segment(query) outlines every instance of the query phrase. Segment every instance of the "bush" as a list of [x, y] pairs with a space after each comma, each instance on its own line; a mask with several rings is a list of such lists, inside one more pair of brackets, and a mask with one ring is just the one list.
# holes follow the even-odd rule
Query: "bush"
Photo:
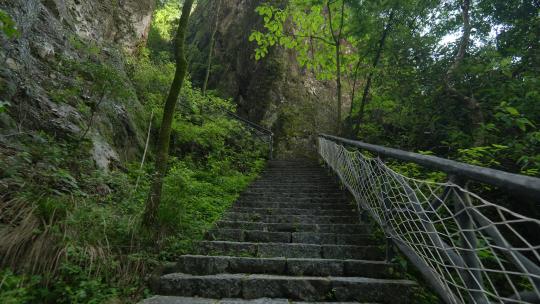
[[[124, 165], [124, 169], [106, 173], [96, 170], [90, 156], [90, 141], [82, 139], [59, 138], [43, 132], [35, 132], [19, 137], [16, 143], [4, 142], [0, 147], [0, 185], [3, 190], [0, 208], [0, 238], [5, 241], [0, 244], [0, 266], [17, 269], [17, 273], [7, 271], [1, 272], [0, 303], [27, 303], [36, 300], [43, 303], [101, 303], [113, 300], [133, 303], [145, 293], [143, 278], [158, 265], [190, 250], [192, 242], [199, 240], [264, 166], [265, 147], [243, 126], [225, 115], [225, 110], [234, 111], [233, 102], [211, 96], [204, 96], [187, 81], [182, 91], [181, 104], [175, 116], [171, 146], [170, 169], [165, 179], [162, 203], [159, 213], [160, 232], [156, 235], [141, 234], [140, 225], [153, 166], [150, 152], [143, 167], [138, 163]], [[154, 113], [152, 134], [156, 134], [160, 120], [162, 103], [168, 91], [175, 66], [165, 60], [155, 62], [143, 54], [140, 58], [131, 59], [129, 76], [134, 85], [137, 96], [144, 104], [144, 118]], [[73, 64], [67, 72], [86, 70], [83, 76], [88, 82], [112, 68], [87, 62], [85, 66]], [[120, 85], [120, 78], [108, 77], [116, 80], [91, 87], [94, 93]], [[73, 94], [61, 88], [54, 92], [62, 102]]]

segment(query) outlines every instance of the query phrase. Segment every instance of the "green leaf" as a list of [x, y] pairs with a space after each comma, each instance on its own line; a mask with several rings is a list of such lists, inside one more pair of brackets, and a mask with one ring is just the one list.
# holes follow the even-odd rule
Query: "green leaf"
[[1, 10], [0, 11], [0, 32], [4, 32], [8, 38], [12, 38], [17, 36], [20, 34], [19, 33], [16, 29], [16, 25], [14, 21], [12, 19], [5, 11]]
[[0, 113], [2, 113], [6, 111], [6, 108], [10, 106], [10, 103], [5, 101], [1, 101], [0, 99]]
[[520, 114], [518, 110], [516, 108], [508, 106], [509, 107], [505, 107], [505, 110], [510, 114], [514, 116], [519, 116]]

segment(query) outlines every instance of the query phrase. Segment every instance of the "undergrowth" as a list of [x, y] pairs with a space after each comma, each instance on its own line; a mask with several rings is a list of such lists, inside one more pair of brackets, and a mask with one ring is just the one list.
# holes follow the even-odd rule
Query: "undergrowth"
[[[210, 96], [204, 96], [188, 82], [184, 87], [173, 127], [169, 172], [165, 179], [162, 202], [159, 214], [159, 233], [150, 235], [140, 229], [140, 221], [153, 168], [151, 148], [143, 165], [138, 162], [119, 165], [109, 172], [96, 170], [90, 152], [92, 144], [90, 139], [63, 137], [43, 132], [28, 132], [15, 138], [0, 138], [0, 288], [0, 303], [133, 303], [148, 294], [143, 280], [159, 265], [191, 250], [193, 242], [199, 240], [264, 166], [265, 147], [244, 127], [223, 114], [223, 109], [234, 110], [233, 102]], [[168, 60], [151, 59], [144, 50], [141, 55], [128, 61], [128, 75], [143, 106], [146, 121], [152, 121], [151, 134], [155, 134], [159, 127], [161, 106], [173, 77], [174, 67]], [[78, 95], [63, 91], [54, 91], [53, 101], [77, 104]], [[96, 59], [86, 64], [84, 70], [97, 71], [105, 70]], [[111, 73], [112, 80], [103, 79], [108, 73], [100, 73], [100, 83], [118, 81], [117, 75]], [[81, 68], [77, 66], [64, 69], [66, 73], [80, 73]]]

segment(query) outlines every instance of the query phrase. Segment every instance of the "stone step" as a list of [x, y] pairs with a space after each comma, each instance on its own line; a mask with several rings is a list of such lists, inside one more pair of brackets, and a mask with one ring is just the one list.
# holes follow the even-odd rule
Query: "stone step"
[[335, 210], [331, 209], [327, 210], [314, 209], [310, 208], [264, 208], [239, 207], [235, 207], [231, 208], [231, 212], [250, 213], [264, 215], [308, 215], [319, 216], [323, 215], [332, 216], [346, 216], [354, 214], [357, 217], [357, 213], [356, 208], [351, 206], [349, 210]]
[[284, 182], [309, 183], [332, 184], [336, 181], [329, 177], [316, 177], [308, 175], [291, 175], [293, 174], [285, 175], [281, 175], [276, 174], [272, 175], [262, 175], [257, 181], [275, 182], [286, 183]]
[[291, 189], [269, 190], [264, 188], [258, 189], [247, 188], [243, 194], [264, 195], [268, 195], [278, 193], [283, 196], [290, 196], [294, 197], [301, 196], [317, 195], [318, 196], [341, 197], [347, 198], [342, 191], [336, 191], [336, 189], [331, 189], [323, 191], [319, 190], [316, 191], [312, 189], [304, 190], [300, 190], [292, 188]]
[[325, 216], [303, 215], [262, 215], [255, 213], [250, 213], [228, 212], [223, 218], [224, 220], [231, 221], [259, 221], [269, 223], [296, 223], [327, 224], [354, 224], [359, 222], [359, 218], [353, 214], [348, 216]]
[[285, 208], [308, 209], [331, 210], [349, 210], [356, 207], [353, 205], [348, 203], [342, 202], [327, 203], [315, 202], [284, 202], [253, 200], [248, 201], [237, 201], [233, 207], [241, 207], [264, 208]]
[[306, 166], [302, 166], [298, 167], [294, 166], [289, 167], [287, 166], [279, 167], [267, 166], [264, 171], [264, 172], [269, 171], [275, 171], [282, 172], [300, 170], [307, 170], [319, 172], [325, 172], [326, 170], [318, 165], [319, 164], [311, 164], [313, 165]]
[[272, 171], [266, 171], [262, 173], [259, 177], [259, 179], [265, 179], [275, 177], [299, 177], [304, 178], [307, 180], [317, 179], [326, 180], [334, 180], [333, 176], [328, 175], [324, 172], [313, 170], [307, 170], [285, 171], [281, 172], [280, 170], [274, 170]]
[[[271, 184], [276, 186], [287, 185], [307, 185], [307, 184], [324, 187], [327, 186], [335, 186], [335, 182], [333, 180], [325, 179], [308, 179], [301, 177], [267, 177], [254, 182], [254, 186], [255, 185]], [[340, 187], [335, 187], [338, 189]]]
[[261, 222], [239, 221], [227, 221], [221, 220], [216, 223], [217, 228], [234, 229], [255, 230], [277, 232], [317, 232], [326, 233], [349, 234], [367, 234], [371, 232], [370, 226], [363, 224], [309, 224], [287, 223], [267, 223]]
[[355, 245], [359, 246], [374, 245], [380, 244], [380, 241], [373, 239], [371, 235], [363, 234], [339, 234], [329, 233], [307, 232], [273, 232], [252, 230], [232, 229], [212, 229], [206, 235], [206, 239], [210, 240], [244, 242], [249, 242], [260, 243], [264, 242], [283, 243], [321, 244], [338, 245]]
[[275, 171], [282, 172], [290, 170], [290, 171], [299, 170], [308, 170], [320, 172], [325, 172], [325, 169], [321, 167], [317, 164], [312, 164], [308, 166], [304, 165], [297, 167], [293, 165], [289, 166], [289, 165], [281, 167], [267, 166], [264, 171], [264, 172], [269, 171]]
[[308, 178], [331, 178], [331, 176], [326, 174], [324, 171], [319, 170], [315, 169], [316, 170], [310, 169], [294, 169], [292, 170], [266, 170], [262, 172], [261, 177], [268, 176], [304, 176]]
[[318, 177], [322, 177], [329, 176], [325, 170], [320, 168], [314, 167], [310, 167], [312, 168], [306, 167], [308, 168], [289, 168], [291, 169], [283, 168], [267, 168], [266, 170], [262, 171], [262, 175], [273, 174], [283, 175], [290, 174], [308, 174], [311, 176]]
[[252, 192], [246, 191], [241, 194], [239, 198], [249, 198], [253, 199], [264, 198], [269, 198], [277, 200], [286, 199], [290, 199], [299, 200], [303, 199], [307, 200], [318, 199], [322, 199], [332, 201], [338, 200], [339, 201], [346, 200], [347, 198], [344, 194], [322, 193], [317, 192], [305, 193], [293, 193], [273, 192], [268, 191], [262, 192]]
[[294, 169], [292, 170], [266, 170], [261, 173], [260, 178], [264, 178], [266, 176], [304, 176], [307, 178], [321, 178], [332, 179], [332, 176], [323, 171], [319, 170], [315, 170], [307, 169], [309, 170], [299, 169]]
[[379, 247], [373, 246], [334, 245], [303, 244], [301, 243], [265, 243], [243, 242], [217, 241], [199, 241], [197, 245], [196, 253], [202, 255], [219, 255], [232, 256], [255, 257], [274, 257], [297, 258], [314, 258], [337, 259], [381, 260], [385, 258]]
[[158, 292], [163, 295], [173, 295], [221, 299], [231, 298], [255, 299], [264, 297], [308, 301], [347, 301], [395, 303], [408, 303], [410, 295], [415, 285], [413, 281], [379, 279], [359, 277], [335, 277], [287, 276], [256, 274], [220, 274], [203, 276], [179, 273], [173, 273], [162, 276], [159, 281]]
[[139, 303], [143, 304], [361, 304], [358, 302], [338, 302], [340, 303], [332, 302], [306, 302], [290, 301], [287, 299], [278, 299], [262, 298], [250, 300], [240, 299], [214, 299], [195, 297], [188, 297], [166, 296], [154, 296]]
[[300, 187], [295, 185], [279, 186], [268, 185], [264, 186], [260, 185], [252, 185], [245, 189], [248, 191], [268, 191], [277, 192], [275, 191], [284, 192], [310, 192], [333, 193], [337, 190], [337, 186], [326, 187], [300, 186]]
[[326, 170], [317, 163], [305, 164], [303, 164], [297, 167], [298, 162], [295, 163], [297, 164], [293, 163], [284, 164], [284, 166], [275, 166], [270, 163], [268, 165], [265, 169], [265, 171], [278, 170], [280, 171], [293, 170], [300, 168], [308, 169], [313, 170], [325, 171]]
[[[298, 180], [292, 182], [295, 184], [314, 187], [328, 187], [333, 186], [338, 188], [339, 184], [336, 179], [332, 178], [326, 178], [320, 181], [312, 181], [314, 180], [306, 181]], [[273, 186], [279, 186], [283, 185], [285, 186], [291, 183], [291, 181], [286, 181], [275, 179], [263, 178], [259, 177], [259, 178], [253, 181], [252, 185], [265, 184]]]
[[288, 196], [277, 194], [264, 194], [260, 195], [246, 194], [241, 194], [237, 201], [239, 203], [247, 201], [270, 202], [286, 202], [303, 203], [307, 202], [320, 203], [346, 203], [348, 199], [344, 196], [340, 197], [330, 196], [326, 197], [318, 195], [308, 195], [304, 196], [300, 195], [296, 196]]
[[413, 281], [396, 279], [396, 266], [384, 261], [385, 255], [381, 240], [373, 238], [370, 226], [360, 222], [358, 209], [333, 176], [316, 162], [307, 160], [274, 160], [268, 162], [263, 174], [247, 188], [228, 212], [205, 236], [205, 240], [197, 243], [193, 255], [185, 255], [164, 269], [165, 276], [151, 282], [155, 292], [161, 295], [145, 300], [143, 304], [224, 304], [246, 303], [257, 304], [308, 304], [411, 303], [410, 296], [416, 287]]
[[395, 265], [390, 264], [383, 261], [357, 260], [322, 259], [312, 258], [260, 258], [225, 256], [217, 256], [185, 255], [180, 257], [178, 261], [175, 265], [169, 272], [177, 272], [198, 275], [207, 275], [223, 273], [249, 273], [302, 276], [338, 276], [351, 277], [356, 276], [376, 278], [392, 278], [395, 273]]
[[294, 198], [284, 198], [276, 199], [261, 197], [257, 198], [253, 198], [239, 197], [234, 205], [234, 206], [243, 207], [273, 208], [313, 208], [311, 207], [329, 208], [333, 209], [336, 207], [341, 209], [345, 208], [349, 209], [355, 206], [348, 201], [341, 199], [322, 199], [314, 198], [310, 199]]
[[340, 190], [340, 187], [338, 185], [330, 184], [319, 184], [309, 183], [305, 184], [301, 183], [290, 183], [292, 182], [282, 183], [272, 182], [272, 183], [260, 181], [259, 182], [255, 182], [250, 185], [248, 189], [264, 189], [268, 190], [281, 191], [285, 190], [288, 191], [292, 191], [296, 189], [302, 190], [323, 191], [333, 191]]
[[233, 229], [213, 229], [208, 231], [204, 239], [211, 240], [224, 241], [247, 242], [252, 242], [257, 243], [261, 242], [284, 243], [291, 243], [292, 237], [290, 232], [274, 232], [253, 230]]
[[324, 188], [331, 187], [337, 187], [334, 189], [339, 189], [339, 185], [334, 181], [330, 182], [326, 181], [317, 182], [319, 181], [287, 181], [272, 179], [274, 180], [262, 179], [256, 179], [250, 186], [267, 186], [278, 187], [289, 186], [310, 187], [314, 187], [318, 188], [320, 187]]

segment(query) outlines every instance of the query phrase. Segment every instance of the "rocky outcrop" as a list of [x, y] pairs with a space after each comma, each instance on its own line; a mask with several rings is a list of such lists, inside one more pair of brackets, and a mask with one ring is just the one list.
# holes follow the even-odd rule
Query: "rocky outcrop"
[[129, 51], [134, 51], [140, 43], [146, 40], [150, 27], [155, 0], [121, 0], [117, 1], [101, 0], [84, 1], [76, 0], [47, 0], [42, 2], [54, 16], [57, 20], [66, 25], [75, 32], [82, 37], [102, 42], [102, 41], [111, 42], [123, 47]]
[[[80, 1], [76, 0], [16, 0], [0, 1], [0, 8], [13, 17], [20, 35], [12, 40], [0, 34], [0, 100], [9, 103], [6, 113], [0, 113], [0, 129], [2, 140], [16, 140], [18, 136], [35, 132], [43, 132], [56, 138], [80, 139], [83, 135], [92, 142], [91, 153], [97, 166], [106, 169], [125, 160], [134, 160], [139, 153], [144, 139], [144, 119], [139, 102], [124, 71], [124, 59], [122, 49], [132, 52], [145, 40], [150, 24], [154, 0], [122, 0], [118, 2], [105, 0]], [[102, 74], [120, 81], [119, 87], [126, 93], [119, 96], [115, 90], [104, 90], [101, 83], [108, 80], [93, 77], [91, 73], [109, 66], [112, 71], [118, 71], [117, 75]]]
[[[316, 134], [320, 132], [331, 132], [335, 127], [335, 112], [333, 108], [334, 92], [333, 82], [318, 81], [313, 74], [298, 65], [294, 53], [275, 47], [266, 58], [257, 62], [254, 57], [255, 43], [248, 40], [252, 30], [261, 27], [261, 19], [254, 9], [264, 1], [258, 0], [223, 0], [219, 18], [213, 67], [209, 84], [209, 89], [215, 89], [224, 97], [232, 97], [237, 102], [239, 114], [253, 121], [262, 123], [273, 130], [276, 135], [276, 152], [281, 156], [299, 154], [309, 151], [314, 152]], [[205, 64], [212, 31], [215, 10], [213, 6], [214, 1], [200, 1], [191, 21], [191, 27], [189, 36], [192, 76], [195, 83], [201, 84], [204, 78]], [[286, 1], [273, 1], [278, 6]]]

